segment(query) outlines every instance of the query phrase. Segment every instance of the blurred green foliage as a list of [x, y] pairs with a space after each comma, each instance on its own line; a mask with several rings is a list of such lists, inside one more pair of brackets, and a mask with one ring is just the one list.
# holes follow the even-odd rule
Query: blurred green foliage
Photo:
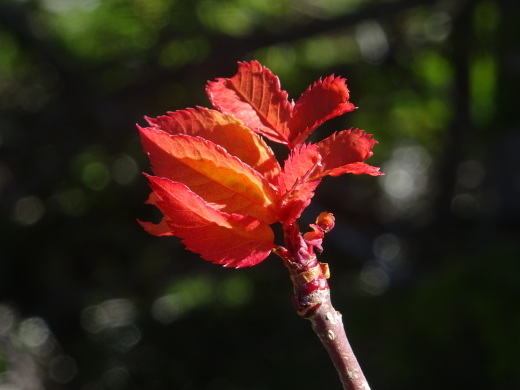
[[316, 79], [333, 73], [346, 77], [357, 111], [326, 123], [313, 137], [322, 138], [334, 131], [355, 126], [366, 130], [379, 141], [370, 164], [382, 167], [385, 177], [344, 177], [324, 180], [302, 221], [309, 223], [323, 209], [336, 214], [336, 227], [325, 239], [322, 260], [331, 263], [333, 302], [343, 314], [349, 336], [373, 389], [510, 389], [520, 387], [518, 372], [520, 273], [520, 175], [520, 137], [516, 98], [519, 88], [519, 10], [515, 0], [393, 1], [361, 0], [5, 0], [0, 3], [0, 359], [0, 387], [95, 390], [138, 389], [340, 389], [331, 363], [307, 324], [297, 317], [290, 306], [291, 285], [280, 262], [273, 257], [252, 269], [230, 270], [209, 264], [184, 249], [178, 239], [147, 236], [135, 219], [158, 219], [157, 212], [144, 205], [149, 190], [139, 171], [149, 170], [134, 124], [144, 124], [143, 116], [210, 103], [203, 92], [206, 80], [234, 75], [237, 61], [257, 59], [277, 74], [293, 100]]

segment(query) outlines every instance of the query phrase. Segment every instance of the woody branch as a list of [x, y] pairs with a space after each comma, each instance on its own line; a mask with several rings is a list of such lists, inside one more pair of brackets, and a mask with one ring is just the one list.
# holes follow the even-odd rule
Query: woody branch
[[[289, 271], [294, 288], [293, 304], [296, 308], [298, 315], [311, 321], [311, 325], [327, 351], [337, 371], [343, 386], [344, 390], [371, 390], [346, 336], [341, 315], [332, 305], [330, 297], [330, 291], [327, 280], [329, 276], [329, 269], [327, 264], [318, 262], [313, 250], [313, 245], [309, 245], [299, 231], [297, 223], [284, 226], [286, 248], [279, 247], [274, 251], [284, 262]], [[317, 243], [321, 250], [321, 234]]]

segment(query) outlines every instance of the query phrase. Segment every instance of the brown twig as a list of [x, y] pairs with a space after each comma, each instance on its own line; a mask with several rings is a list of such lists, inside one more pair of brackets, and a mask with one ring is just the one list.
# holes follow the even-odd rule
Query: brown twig
[[284, 226], [286, 248], [280, 246], [274, 251], [284, 262], [289, 271], [294, 288], [293, 302], [300, 316], [311, 321], [312, 327], [326, 349], [336, 369], [345, 390], [371, 390], [349, 343], [344, 328], [341, 314], [333, 308], [330, 297], [330, 292], [328, 283], [329, 271], [328, 265], [317, 261], [313, 251], [313, 246], [308, 244], [299, 231], [296, 223]]
[[355, 356], [347, 338], [344, 328], [341, 314], [335, 310], [331, 304], [330, 297], [328, 293], [322, 299], [321, 305], [309, 319], [311, 321], [312, 327], [326, 349], [336, 369], [345, 390], [370, 390], [368, 383]]

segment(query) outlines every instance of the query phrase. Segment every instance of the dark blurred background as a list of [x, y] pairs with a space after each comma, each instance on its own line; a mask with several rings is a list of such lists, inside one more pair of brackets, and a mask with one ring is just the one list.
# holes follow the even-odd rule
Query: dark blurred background
[[200, 390], [341, 389], [331, 363], [307, 323], [296, 315], [290, 303], [291, 283], [281, 261], [273, 256], [254, 268], [236, 270], [217, 267], [184, 250], [178, 239], [148, 236], [135, 222], [151, 212], [143, 204], [149, 191], [141, 172], [149, 169], [134, 126], [148, 116], [197, 105], [210, 106], [204, 91], [206, 80], [235, 75], [237, 61], [257, 59], [281, 77], [282, 85], [294, 100], [314, 80], [333, 73], [347, 77], [356, 111], [328, 122], [314, 135], [320, 139], [335, 131], [353, 127], [367, 129], [379, 142], [369, 163], [382, 168], [384, 177], [345, 176], [325, 179], [302, 221], [309, 224], [320, 211], [329, 210], [337, 216], [336, 228], [326, 237], [322, 259], [331, 265], [333, 302], [343, 315], [352, 345], [374, 390], [421, 389], [520, 389], [520, 144], [518, 96], [520, 89], [520, 13], [517, 1], [405, 0], [1, 0], [0, 13], [0, 390], [78, 389], [83, 390], [160, 389]]

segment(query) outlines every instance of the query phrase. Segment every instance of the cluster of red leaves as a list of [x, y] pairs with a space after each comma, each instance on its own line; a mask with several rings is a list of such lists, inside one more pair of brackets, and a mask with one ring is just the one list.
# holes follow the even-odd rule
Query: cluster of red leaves
[[[154, 176], [148, 175], [152, 192], [147, 202], [158, 207], [164, 215], [160, 224], [139, 222], [150, 233], [156, 235], [174, 235], [182, 238], [187, 249], [200, 254], [206, 260], [229, 267], [241, 267], [254, 265], [264, 260], [275, 246], [273, 232], [269, 225], [278, 222], [285, 224], [292, 224], [308, 205], [321, 178], [327, 175], [336, 176], [346, 173], [380, 175], [379, 169], [362, 162], [372, 155], [372, 149], [376, 141], [361, 130], [353, 129], [340, 131], [317, 143], [304, 143], [307, 137], [326, 120], [356, 109], [350, 102], [345, 78], [331, 76], [317, 81], [304, 92], [296, 102], [289, 101], [287, 92], [281, 89], [279, 79], [259, 63], [254, 61], [239, 63], [238, 73], [230, 78], [222, 78], [208, 84], [206, 90], [215, 110], [200, 107], [172, 112], [156, 118], [146, 118], [150, 127], [139, 127], [143, 147], [150, 160]], [[275, 142], [287, 145], [291, 151], [282, 168], [271, 149], [259, 135]]]

